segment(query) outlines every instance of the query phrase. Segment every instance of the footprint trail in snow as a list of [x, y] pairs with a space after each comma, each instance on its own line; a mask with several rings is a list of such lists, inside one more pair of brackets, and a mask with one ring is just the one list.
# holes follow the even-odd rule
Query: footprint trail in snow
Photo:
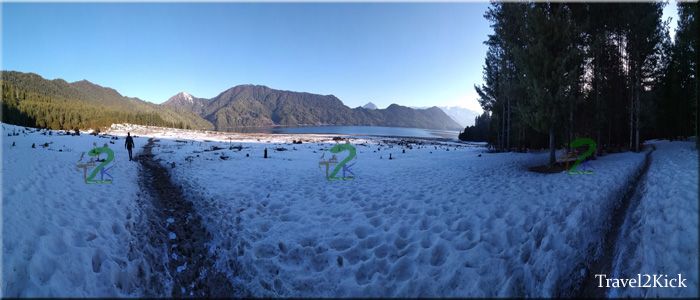
[[140, 182], [143, 191], [150, 196], [153, 207], [151, 219], [151, 227], [149, 231], [152, 235], [160, 235], [150, 240], [156, 243], [164, 243], [167, 250], [167, 272], [172, 281], [172, 297], [191, 296], [200, 297], [204, 296], [219, 297], [230, 296], [236, 292], [225, 275], [217, 271], [213, 266], [214, 258], [209, 256], [207, 242], [212, 237], [203, 227], [200, 216], [194, 210], [191, 202], [183, 196], [179, 187], [173, 184], [166, 168], [153, 158], [152, 149], [155, 145], [156, 140], [150, 138], [148, 144], [144, 146], [143, 154], [139, 158], [142, 168]]

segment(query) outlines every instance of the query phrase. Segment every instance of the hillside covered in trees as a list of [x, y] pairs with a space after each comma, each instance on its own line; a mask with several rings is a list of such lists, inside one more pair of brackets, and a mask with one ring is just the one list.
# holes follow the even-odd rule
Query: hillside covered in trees
[[569, 143], [577, 137], [588, 137], [597, 141], [597, 152], [615, 150], [638, 150], [645, 139], [656, 138], [684, 138], [698, 134], [698, 80], [697, 76], [698, 46], [698, 3], [678, 3], [679, 18], [674, 40], [670, 35], [667, 20], [662, 20], [663, 2], [646, 3], [493, 3], [485, 15], [495, 32], [487, 39], [488, 50], [483, 71], [485, 84], [475, 87], [482, 107], [487, 114], [476, 119], [476, 124], [465, 129], [459, 138], [467, 140], [486, 140], [497, 149], [507, 151], [517, 148], [550, 148], [550, 164], [555, 161], [554, 150]]
[[135, 98], [124, 97], [115, 90], [97, 85], [85, 80], [71, 83], [60, 79], [52, 80], [47, 80], [36, 74], [10, 71], [2, 71], [2, 121], [6, 123], [32, 127], [70, 130], [74, 129], [101, 128], [107, 127], [114, 123], [128, 123], [180, 128], [205, 129], [212, 129], [212, 124], [189, 112], [180, 112]]
[[236, 86], [224, 91], [212, 99], [206, 99], [194, 97], [186, 93], [177, 94], [162, 104], [178, 111], [189, 111], [195, 113], [214, 124], [217, 130], [235, 130], [241, 127], [292, 126], [309, 125], [348, 125], [402, 127], [455, 130], [462, 128], [441, 109], [435, 106], [423, 109], [419, 109], [393, 104], [384, 109], [349, 108], [338, 98], [333, 95], [322, 95], [304, 92], [299, 92], [273, 89], [266, 86], [249, 84]]
[[69, 83], [61, 79], [47, 80], [36, 74], [11, 71], [2, 71], [2, 120], [7, 123], [41, 128], [64, 129], [79, 129], [107, 127], [114, 123], [128, 123], [190, 129], [235, 130], [240, 127], [320, 125], [358, 125], [427, 128], [432, 129], [460, 129], [460, 125], [438, 108], [416, 109], [393, 104], [385, 109], [348, 108], [341, 100], [331, 95], [319, 95], [308, 93], [277, 90], [263, 86], [241, 85], [228, 89], [212, 99], [197, 98], [185, 93], [179, 93], [160, 105], [149, 103], [137, 98], [124, 97], [115, 90], [97, 85], [85, 80]]

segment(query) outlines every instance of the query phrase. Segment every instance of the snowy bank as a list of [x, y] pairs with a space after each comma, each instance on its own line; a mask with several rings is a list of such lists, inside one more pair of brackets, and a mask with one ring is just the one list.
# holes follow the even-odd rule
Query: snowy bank
[[[526, 167], [546, 163], [547, 153], [510, 153], [488, 154], [480, 148], [445, 145], [425, 145], [408, 149], [378, 140], [351, 141], [357, 148], [357, 160], [353, 168], [355, 180], [328, 182], [319, 168], [319, 158], [334, 144], [330, 142], [291, 144], [275, 135], [259, 141], [240, 141], [232, 144], [214, 141], [191, 142], [162, 139], [154, 153], [167, 165], [176, 164], [171, 173], [195, 203], [196, 208], [214, 238], [209, 248], [217, 257], [217, 267], [229, 274], [230, 280], [258, 296], [554, 296], [567, 293], [569, 286], [582, 280], [587, 262], [600, 253], [603, 237], [609, 226], [609, 217], [628, 181], [639, 169], [644, 159], [644, 153], [610, 154], [590, 163], [594, 175], [542, 174], [528, 172]], [[270, 158], [262, 159], [264, 147], [269, 149]]]
[[[59, 135], [59, 131], [49, 131], [2, 124], [2, 297], [76, 297], [135, 296], [142, 295], [144, 275], [138, 276], [148, 267], [131, 246], [134, 239], [131, 231], [138, 214], [135, 200], [138, 194], [138, 186], [136, 182], [138, 166], [136, 162], [129, 162], [122, 139], [116, 141], [84, 134], [79, 136]], [[113, 184], [85, 184], [82, 171], [76, 167], [82, 152], [86, 152], [82, 161], [88, 161], [88, 151], [94, 148], [93, 142], [100, 146], [107, 143], [115, 154], [114, 166], [109, 173], [113, 178]], [[144, 145], [142, 140], [136, 140], [138, 146]]]
[[693, 142], [680, 142], [656, 141], [652, 143], [657, 149], [652, 155], [652, 162], [622, 229], [614, 263], [614, 278], [636, 278], [638, 274], [665, 274], [670, 278], [677, 277], [680, 273], [686, 280], [687, 288], [629, 288], [611, 289], [609, 295], [615, 297], [698, 297], [698, 206], [698, 153]]
[[[139, 166], [127, 160], [122, 138], [114, 141], [108, 135], [122, 136], [131, 131], [139, 148], [146, 143], [145, 137], [158, 137], [153, 152], [194, 205], [212, 239], [206, 246], [218, 270], [226, 274], [230, 282], [246, 295], [265, 296], [518, 296], [541, 297], [567, 295], [579, 283], [592, 277], [586, 273], [587, 264], [601, 256], [604, 238], [611, 226], [610, 218], [628, 184], [643, 164], [645, 153], [609, 154], [588, 163], [594, 174], [580, 175], [531, 173], [526, 168], [547, 162], [547, 153], [486, 153], [484, 148], [450, 142], [389, 138], [343, 136], [357, 149], [353, 180], [327, 181], [319, 160], [329, 158], [334, 135], [276, 134], [239, 134], [193, 131], [129, 125], [114, 125], [105, 136], [71, 136], [4, 124], [2, 133], [3, 217], [2, 296], [128, 296], [169, 295], [168, 274], [152, 269], [162, 260], [171, 260], [149, 245], [149, 232], [143, 231], [149, 205], [139, 189]], [[683, 273], [694, 288], [670, 290], [618, 290], [615, 295], [650, 296], [697, 296], [697, 270], [686, 266], [697, 266], [697, 168], [697, 155], [688, 143], [655, 142], [657, 149], [636, 206], [633, 202], [618, 243], [625, 259], [617, 259], [614, 274], [641, 273]], [[82, 171], [75, 168], [81, 153], [108, 142], [116, 157], [112, 184], [85, 184]]]

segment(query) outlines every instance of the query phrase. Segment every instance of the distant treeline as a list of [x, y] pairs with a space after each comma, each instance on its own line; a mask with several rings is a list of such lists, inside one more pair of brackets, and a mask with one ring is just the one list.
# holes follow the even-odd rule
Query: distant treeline
[[115, 123], [125, 123], [182, 128], [201, 128], [202, 124], [196, 122], [199, 117], [180, 114], [137, 99], [124, 97], [111, 89], [101, 87], [85, 81], [73, 83], [68, 83], [62, 80], [46, 80], [35, 74], [2, 71], [2, 121], [11, 124], [41, 128], [62, 129], [67, 130], [92, 128], [96, 129], [108, 127]]
[[493, 3], [485, 15], [494, 30], [486, 42], [488, 49], [484, 67], [484, 84], [475, 87], [485, 114], [476, 118], [476, 125], [465, 128], [459, 139], [488, 141], [494, 147], [501, 150], [549, 147], [551, 164], [554, 160], [554, 150], [577, 137], [589, 137], [597, 141], [599, 151], [611, 148], [638, 150], [643, 140], [651, 138], [682, 138], [696, 134], [698, 125], [698, 96], [697, 59], [698, 3], [678, 3], [679, 20], [674, 39], [669, 36], [668, 21], [662, 20], [663, 2], [645, 3]]
[[[98, 128], [107, 127], [114, 123], [122, 122], [147, 125], [169, 125], [157, 113], [130, 113], [100, 108], [99, 106], [76, 102], [65, 99], [35, 94], [30, 92], [20, 91], [15, 92], [11, 86], [3, 86], [2, 119], [5, 123], [41, 128], [61, 129]], [[184, 124], [179, 123], [177, 128], [183, 128]]]

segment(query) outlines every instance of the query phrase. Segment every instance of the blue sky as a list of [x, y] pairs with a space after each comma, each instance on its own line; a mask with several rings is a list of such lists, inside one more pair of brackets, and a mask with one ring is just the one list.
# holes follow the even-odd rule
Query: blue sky
[[[145, 4], [141, 3], [73, 4], [2, 3], [2, 69], [36, 73], [50, 79], [61, 78], [71, 82], [83, 79], [114, 88], [124, 95], [159, 103], [182, 90], [199, 97], [210, 98], [237, 84], [262, 84], [272, 88], [335, 95], [351, 108], [371, 101], [383, 108], [393, 103], [410, 106], [455, 105], [481, 111], [473, 85], [482, 83], [482, 67], [487, 47], [483, 44], [491, 30], [483, 15], [489, 3], [441, 3], [425, 4], [359, 3], [350, 4], [324, 3], [283, 4], [275, 3]], [[672, 29], [676, 20], [675, 5], [668, 5], [664, 11], [664, 19], [673, 16]]]
[[344, 4], [254, 4], [232, 3], [194, 4], [144, 4], [140, 3], [96, 4], [5, 4], [3, 6], [2, 69], [36, 73], [50, 79], [61, 78], [71, 82], [84, 79], [117, 89], [122, 94], [158, 103], [183, 90], [206, 99], [238, 84], [262, 84], [273, 88], [336, 95], [348, 106], [355, 107], [371, 101], [381, 107], [394, 103], [411, 106], [451, 105], [478, 108], [472, 85], [482, 82], [482, 66], [486, 50], [483, 42], [491, 30], [483, 15], [489, 3], [415, 4], [368, 3]]
[[677, 7], [676, 2], [666, 2], [668, 3], [664, 8], [663, 13], [663, 17], [662, 15], [663, 20], [668, 20], [666, 19], [671, 18], [671, 21], [669, 25], [669, 31], [672, 38], [676, 37], [675, 36], [675, 31], [677, 27], [678, 15]]

